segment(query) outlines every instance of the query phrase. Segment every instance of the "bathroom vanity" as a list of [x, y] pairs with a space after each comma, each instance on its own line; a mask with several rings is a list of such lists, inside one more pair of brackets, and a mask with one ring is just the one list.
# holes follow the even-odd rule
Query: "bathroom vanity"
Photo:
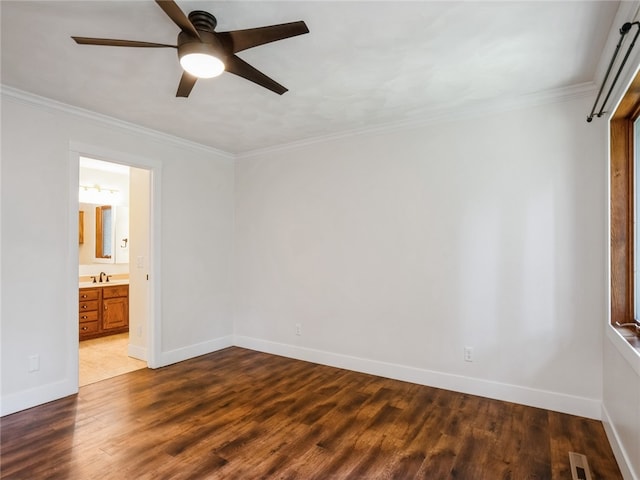
[[129, 284], [110, 285], [109, 283], [97, 283], [89, 287], [79, 288], [79, 339], [83, 340], [121, 333], [128, 332], [129, 328]]

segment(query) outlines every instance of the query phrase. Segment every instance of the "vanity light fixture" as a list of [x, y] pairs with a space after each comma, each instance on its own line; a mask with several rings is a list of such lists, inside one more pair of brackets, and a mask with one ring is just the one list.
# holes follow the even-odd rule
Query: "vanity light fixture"
[[79, 185], [79, 203], [102, 204], [106, 204], [111, 205], [118, 204], [120, 200], [120, 194], [119, 190], [115, 188], [105, 187], [96, 184], [94, 185]]
[[96, 184], [92, 186], [82, 185], [79, 186], [80, 190], [86, 192], [90, 191], [103, 192], [107, 193], [114, 194], [119, 192], [119, 190], [113, 188], [109, 188], [101, 187], [100, 185]]

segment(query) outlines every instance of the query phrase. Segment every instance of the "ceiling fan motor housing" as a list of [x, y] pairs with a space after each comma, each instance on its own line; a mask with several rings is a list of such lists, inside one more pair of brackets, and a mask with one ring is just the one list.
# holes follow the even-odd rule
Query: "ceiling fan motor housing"
[[200, 36], [199, 40], [187, 32], [181, 31], [178, 36], [178, 57], [181, 58], [185, 55], [193, 53], [200, 53], [217, 57], [224, 63], [226, 59], [226, 54], [221, 43], [216, 36], [214, 32], [217, 22], [216, 18], [211, 14], [204, 11], [197, 10], [189, 13], [188, 17], [191, 22], [198, 32]]
[[181, 58], [185, 55], [193, 53], [200, 53], [214, 56], [225, 62], [227, 56], [220, 42], [214, 33], [199, 30], [201, 41], [195, 38], [189, 34], [181, 31], [178, 36], [178, 57]]
[[203, 31], [208, 32], [214, 32], [217, 22], [216, 18], [208, 12], [204, 11], [197, 10], [189, 13], [188, 17], [193, 25], [199, 32]]

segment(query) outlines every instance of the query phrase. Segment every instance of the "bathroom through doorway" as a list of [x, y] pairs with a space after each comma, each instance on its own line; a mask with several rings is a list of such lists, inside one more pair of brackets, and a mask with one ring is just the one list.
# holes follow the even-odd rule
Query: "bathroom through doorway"
[[149, 300], [150, 232], [151, 218], [150, 214], [151, 170], [81, 155], [79, 159], [78, 192], [79, 217], [78, 221], [79, 355], [79, 387], [138, 369], [147, 367], [150, 308]]

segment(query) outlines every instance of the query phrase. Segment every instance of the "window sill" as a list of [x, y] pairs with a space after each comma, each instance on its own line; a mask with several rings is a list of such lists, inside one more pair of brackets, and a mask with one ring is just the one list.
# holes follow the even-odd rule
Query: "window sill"
[[640, 378], [640, 339], [632, 332], [626, 328], [609, 325], [606, 329], [607, 336], [620, 353], [630, 365]]
[[636, 351], [640, 352], [640, 337], [634, 332], [632, 328], [622, 327], [618, 327], [614, 326], [615, 329]]

